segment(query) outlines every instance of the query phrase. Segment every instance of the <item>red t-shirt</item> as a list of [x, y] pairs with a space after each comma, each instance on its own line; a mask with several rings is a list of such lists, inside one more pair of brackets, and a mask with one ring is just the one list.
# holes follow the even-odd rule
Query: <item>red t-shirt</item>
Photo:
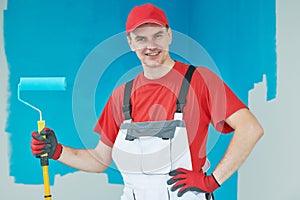
[[[206, 145], [208, 129], [210, 122], [215, 127], [217, 131], [224, 133], [232, 132], [233, 130], [224, 120], [239, 109], [243, 108], [247, 108], [222, 80], [210, 70], [204, 67], [197, 67], [192, 78], [189, 91], [187, 95], [187, 102], [183, 111], [184, 113], [183, 118], [186, 124], [192, 160], [193, 169], [198, 170], [204, 165], [206, 158]], [[153, 80], [147, 79], [142, 73], [137, 76], [134, 81], [131, 96], [132, 111], [131, 115], [134, 122], [156, 121], [165, 120], [172, 120], [176, 109], [176, 103], [183, 79], [189, 65], [177, 61], [171, 71], [161, 78]], [[112, 147], [118, 133], [120, 125], [124, 120], [124, 115], [122, 111], [125, 84], [117, 87], [110, 97], [94, 129], [97, 133], [101, 134], [101, 141], [107, 145]]]

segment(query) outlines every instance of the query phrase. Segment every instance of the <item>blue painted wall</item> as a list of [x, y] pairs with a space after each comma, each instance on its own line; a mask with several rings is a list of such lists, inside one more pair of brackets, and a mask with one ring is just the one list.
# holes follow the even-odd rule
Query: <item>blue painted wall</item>
[[[33, 184], [42, 184], [41, 171], [38, 160], [32, 157], [29, 146], [31, 137], [30, 132], [35, 129], [38, 118], [38, 113], [17, 100], [17, 86], [20, 77], [29, 76], [66, 76], [68, 83], [68, 89], [64, 92], [21, 92], [22, 98], [40, 108], [48, 126], [54, 128], [61, 143], [77, 148], [92, 147], [97, 144], [99, 137], [93, 131], [94, 124], [113, 88], [124, 79], [123, 75], [134, 69], [139, 65], [139, 61], [127, 46], [124, 33], [127, 14], [134, 5], [150, 2], [157, 5], [166, 11], [172, 29], [193, 39], [203, 47], [213, 61], [210, 68], [214, 69], [247, 105], [248, 91], [253, 88], [254, 83], [262, 81], [262, 75], [266, 75], [268, 88], [267, 95], [268, 100], [276, 97], [275, 4], [275, 0], [254, 1], [236, 0], [224, 1], [218, 0], [211, 2], [200, 0], [184, 0], [168, 1], [154, 0], [150, 1], [132, 0], [114, 0], [110, 1], [88, 0], [73, 1], [69, 0], [8, 0], [8, 10], [4, 14], [4, 26], [5, 48], [10, 72], [9, 83], [10, 81], [9, 118], [6, 131], [10, 134], [11, 153], [10, 158], [10, 175], [14, 177], [16, 183]], [[228, 181], [217, 191], [216, 196], [222, 199], [232, 200], [237, 198], [237, 173]], [[232, 135], [218, 137], [217, 143], [209, 154], [210, 159], [214, 165], [219, 161]], [[76, 171], [57, 162], [50, 161], [50, 180], [53, 185], [55, 174], [66, 174]], [[112, 166], [107, 172], [111, 183], [121, 183], [120, 175]], [[198, 66], [203, 63], [195, 63], [179, 53], [178, 46], [172, 54], [174, 58], [184, 60]], [[88, 65], [94, 74], [89, 73], [85, 79], [79, 79]], [[195, 58], [198, 52], [192, 47], [186, 47]], [[107, 56], [112, 54], [116, 55], [108, 60]], [[136, 74], [139, 69], [128, 74]], [[88, 90], [91, 85], [93, 90]]]

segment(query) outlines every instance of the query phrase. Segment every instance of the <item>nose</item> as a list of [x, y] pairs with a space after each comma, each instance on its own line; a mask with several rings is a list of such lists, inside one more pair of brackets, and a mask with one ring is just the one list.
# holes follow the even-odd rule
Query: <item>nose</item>
[[156, 43], [153, 39], [149, 39], [148, 41], [147, 39], [146, 48], [152, 50], [150, 49], [154, 49], [157, 48], [157, 44]]

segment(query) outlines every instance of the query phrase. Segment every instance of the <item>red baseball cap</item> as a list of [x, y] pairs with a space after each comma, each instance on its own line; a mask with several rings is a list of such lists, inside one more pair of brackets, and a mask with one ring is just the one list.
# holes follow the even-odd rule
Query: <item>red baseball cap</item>
[[148, 4], [141, 5], [139, 6], [135, 6], [131, 11], [128, 16], [126, 24], [126, 34], [127, 34], [132, 31], [139, 26], [146, 23], [155, 23], [159, 24], [163, 26], [168, 26], [168, 21], [166, 16], [163, 10], [153, 5], [148, 3]]

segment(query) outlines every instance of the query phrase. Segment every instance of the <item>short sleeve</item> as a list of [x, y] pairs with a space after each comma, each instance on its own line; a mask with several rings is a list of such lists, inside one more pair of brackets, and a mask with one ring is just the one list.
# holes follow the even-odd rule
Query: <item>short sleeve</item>
[[124, 90], [124, 86], [123, 85], [121, 86], [115, 90], [108, 100], [93, 130], [101, 135], [100, 140], [105, 144], [111, 147], [112, 147], [114, 143], [118, 133], [121, 122], [124, 120], [124, 116], [122, 112], [122, 99], [123, 95], [122, 95]]
[[228, 133], [233, 131], [232, 127], [229, 126], [225, 121], [228, 117], [240, 109], [247, 107], [228, 86], [228, 85], [221, 80], [215, 73], [208, 69], [203, 67], [199, 67], [199, 72], [203, 79], [206, 88], [206, 101], [211, 120], [212, 125], [214, 126], [217, 131], [224, 133]]

